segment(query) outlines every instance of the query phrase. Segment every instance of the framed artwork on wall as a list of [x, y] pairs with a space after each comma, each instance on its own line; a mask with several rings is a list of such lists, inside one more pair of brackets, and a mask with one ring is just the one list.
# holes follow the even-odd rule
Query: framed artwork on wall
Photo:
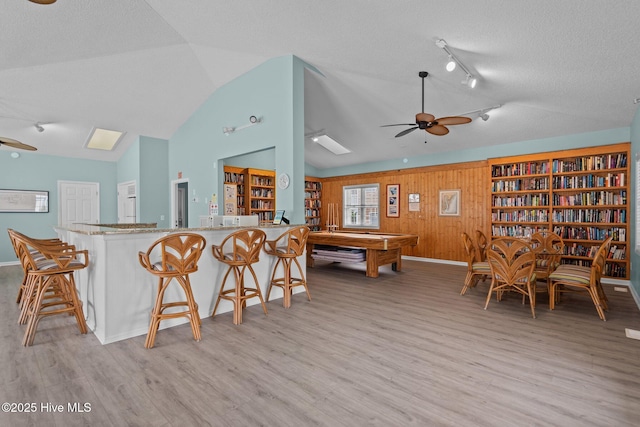
[[408, 198], [409, 204], [409, 211], [419, 211], [420, 209], [420, 194], [418, 193], [410, 193]]
[[400, 184], [387, 184], [387, 208], [386, 217], [399, 217], [399, 207], [400, 209], [399, 202], [400, 204], [399, 192]]
[[460, 216], [460, 189], [456, 190], [440, 190], [439, 195], [439, 216]]
[[30, 212], [41, 213], [49, 213], [49, 191], [19, 190], [6, 190], [2, 189], [0, 192], [0, 212], [15, 212], [26, 213]]

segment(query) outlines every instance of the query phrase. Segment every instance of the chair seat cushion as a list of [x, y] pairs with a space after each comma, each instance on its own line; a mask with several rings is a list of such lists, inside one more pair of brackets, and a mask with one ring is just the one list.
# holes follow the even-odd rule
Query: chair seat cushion
[[564, 264], [558, 267], [548, 278], [552, 281], [569, 282], [573, 282], [578, 284], [589, 285], [590, 283], [591, 271], [591, 267], [586, 267]]
[[488, 262], [474, 262], [472, 265], [472, 271], [474, 272], [490, 274], [491, 270]]
[[[152, 267], [153, 267], [153, 270], [158, 271], [165, 271], [163, 268], [162, 261], [157, 261], [159, 262], [154, 263]], [[168, 269], [167, 271], [175, 271], [175, 270], [171, 265], [167, 265]]]

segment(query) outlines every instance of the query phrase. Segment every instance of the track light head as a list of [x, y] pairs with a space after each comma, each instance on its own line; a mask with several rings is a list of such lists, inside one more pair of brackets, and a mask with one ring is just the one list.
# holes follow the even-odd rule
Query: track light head
[[42, 133], [45, 130], [43, 126], [38, 122], [39, 123], [35, 123], [34, 126], [38, 132]]
[[483, 121], [487, 121], [488, 120], [490, 116], [486, 113], [484, 113], [479, 116]]
[[450, 55], [449, 57], [449, 61], [446, 65], [446, 70], [449, 72], [451, 72], [455, 70], [457, 64], [456, 63]]
[[473, 89], [476, 87], [477, 83], [477, 78], [476, 78], [470, 74], [467, 74], [466, 79], [461, 81], [461, 84], [465, 85], [472, 89]]
[[449, 62], [447, 62], [447, 66], [445, 67], [449, 73], [456, 69], [456, 61], [454, 61], [450, 56], [449, 58]]

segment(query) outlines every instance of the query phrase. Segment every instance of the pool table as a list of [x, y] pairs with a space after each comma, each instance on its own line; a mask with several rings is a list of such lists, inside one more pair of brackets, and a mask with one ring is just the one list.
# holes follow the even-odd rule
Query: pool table
[[[362, 249], [366, 251], [366, 277], [378, 277], [378, 266], [391, 263], [394, 271], [401, 271], [401, 255], [403, 247], [418, 245], [418, 235], [410, 234], [401, 234], [370, 232], [337, 231], [333, 232], [325, 231], [310, 232], [307, 242], [307, 266], [314, 267], [313, 251], [315, 245], [321, 245], [334, 247]], [[344, 262], [349, 260], [337, 255], [333, 261]], [[328, 259], [326, 256], [321, 259]]]

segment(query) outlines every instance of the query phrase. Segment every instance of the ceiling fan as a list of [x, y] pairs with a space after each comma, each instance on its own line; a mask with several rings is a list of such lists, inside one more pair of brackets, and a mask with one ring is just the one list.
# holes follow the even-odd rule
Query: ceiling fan
[[38, 149], [37, 148], [9, 138], [4, 137], [0, 137], [0, 146], [5, 145], [9, 147], [31, 151], [35, 151]]
[[431, 134], [440, 136], [448, 134], [450, 130], [445, 126], [464, 124], [471, 122], [471, 118], [460, 116], [454, 116], [442, 117], [437, 119], [431, 114], [424, 112], [424, 79], [428, 76], [428, 72], [424, 71], [420, 71], [418, 75], [422, 80], [422, 112], [417, 114], [416, 117], [415, 124], [397, 124], [383, 125], [380, 127], [401, 126], [413, 126], [400, 132], [394, 137], [401, 137], [417, 129], [422, 129]]

